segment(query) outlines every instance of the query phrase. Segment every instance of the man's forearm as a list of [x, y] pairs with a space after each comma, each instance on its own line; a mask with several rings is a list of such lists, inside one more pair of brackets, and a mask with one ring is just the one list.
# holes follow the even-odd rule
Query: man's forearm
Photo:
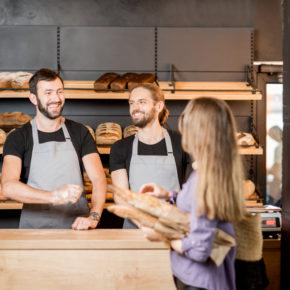
[[38, 190], [27, 185], [19, 181], [9, 181], [2, 183], [2, 195], [7, 198], [20, 202], [24, 203], [41, 204], [48, 204], [53, 202], [53, 193], [48, 191]]
[[106, 199], [106, 197], [107, 185], [105, 180], [100, 182], [96, 180], [97, 181], [92, 182], [93, 187], [92, 191], [91, 206], [91, 212], [99, 212], [97, 213], [101, 216], [104, 206]]

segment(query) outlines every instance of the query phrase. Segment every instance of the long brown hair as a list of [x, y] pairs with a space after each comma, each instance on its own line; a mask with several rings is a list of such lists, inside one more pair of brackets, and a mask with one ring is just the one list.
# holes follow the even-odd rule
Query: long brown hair
[[131, 91], [131, 93], [134, 89], [138, 88], [142, 88], [145, 89], [149, 91], [151, 95], [151, 97], [154, 102], [155, 103], [160, 101], [164, 103], [164, 105], [163, 109], [159, 114], [158, 118], [161, 126], [164, 126], [166, 123], [169, 113], [168, 109], [166, 107], [165, 103], [165, 99], [163, 91], [157, 85], [150, 83], [143, 83], [135, 86]]
[[243, 168], [236, 140], [236, 125], [231, 110], [225, 102], [214, 98], [203, 97], [189, 101], [179, 120], [179, 128], [182, 134], [182, 143], [184, 150], [188, 152], [197, 163], [198, 182], [196, 199], [198, 207], [197, 211], [197, 215], [205, 214], [209, 219], [217, 218], [223, 221], [230, 222], [238, 221], [247, 216], [243, 194], [242, 179], [243, 181]]

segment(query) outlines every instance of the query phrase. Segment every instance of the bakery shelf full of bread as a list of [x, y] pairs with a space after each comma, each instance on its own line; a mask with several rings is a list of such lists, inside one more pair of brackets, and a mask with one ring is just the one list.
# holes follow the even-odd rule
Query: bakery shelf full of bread
[[[172, 92], [172, 87], [170, 82], [162, 82], [158, 82], [160, 87], [164, 92], [166, 100], [188, 100], [202, 96], [213, 97], [225, 100], [235, 100], [239, 101], [254, 100], [261, 100], [262, 96], [260, 92], [253, 93], [247, 82], [175, 82], [175, 93]], [[129, 97], [129, 93], [128, 89], [116, 91], [112, 91], [112, 89], [101, 89], [97, 92], [94, 85], [95, 81], [66, 80], [64, 83], [66, 99], [108, 99], [112, 100], [117, 99], [122, 99], [127, 100]], [[28, 98], [30, 90], [26, 89], [18, 90], [20, 89], [6, 88], [1, 87], [0, 90], [0, 98]]]

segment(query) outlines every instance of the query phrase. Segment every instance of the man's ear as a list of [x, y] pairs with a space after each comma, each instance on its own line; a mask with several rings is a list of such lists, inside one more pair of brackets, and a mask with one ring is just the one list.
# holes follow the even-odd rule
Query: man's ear
[[32, 93], [29, 94], [29, 99], [33, 105], [34, 104], [36, 107], [37, 103], [36, 95]]
[[156, 104], [156, 108], [158, 112], [161, 112], [163, 110], [164, 106], [164, 102], [160, 101], [159, 100]]

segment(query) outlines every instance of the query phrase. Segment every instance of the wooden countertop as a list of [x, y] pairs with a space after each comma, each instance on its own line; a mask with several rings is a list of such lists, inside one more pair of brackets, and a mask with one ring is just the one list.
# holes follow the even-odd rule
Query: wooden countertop
[[74, 249], [149, 249], [153, 250], [156, 249], [162, 249], [166, 250], [167, 248], [165, 244], [161, 242], [151, 242], [145, 239], [141, 230], [125, 229], [100, 229], [85, 231], [80, 231], [57, 229], [39, 229], [35, 230], [13, 229], [0, 229], [0, 250], [31, 249], [65, 249], [69, 250]]

